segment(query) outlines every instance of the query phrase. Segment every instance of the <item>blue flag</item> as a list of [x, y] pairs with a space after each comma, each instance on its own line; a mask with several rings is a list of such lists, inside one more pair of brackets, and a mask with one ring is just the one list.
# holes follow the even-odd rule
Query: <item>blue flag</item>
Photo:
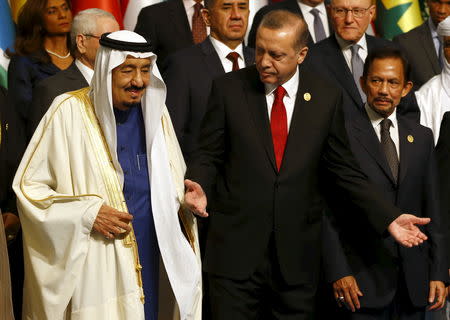
[[12, 48], [14, 44], [15, 34], [15, 27], [11, 16], [11, 12], [10, 7], [7, 0], [0, 0], [0, 19], [1, 23], [0, 36], [0, 85], [7, 87], [7, 67], [10, 60], [5, 56], [5, 52], [7, 48]]

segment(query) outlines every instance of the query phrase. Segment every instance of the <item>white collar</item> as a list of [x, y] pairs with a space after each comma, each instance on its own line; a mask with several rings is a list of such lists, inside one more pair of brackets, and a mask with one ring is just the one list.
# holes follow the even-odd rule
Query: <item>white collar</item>
[[[335, 32], [335, 36], [338, 43], [341, 49], [341, 50], [345, 50], [350, 49], [350, 48], [354, 43], [347, 41], [343, 39], [336, 33]], [[367, 46], [367, 42], [365, 33], [359, 40], [357, 43], [363, 50], [368, 51]]]
[[95, 71], [83, 63], [78, 59], [75, 59], [75, 64], [89, 85], [90, 85], [94, 72]]
[[326, 17], [327, 15], [326, 8], [324, 2], [314, 7], [308, 5], [304, 3], [299, 0], [297, 0], [297, 2], [300, 8], [302, 13], [309, 12], [313, 9], [317, 9], [320, 13]]
[[[298, 88], [299, 80], [299, 71], [297, 66], [295, 74], [287, 81], [283, 84], [282, 83], [282, 87], [286, 90], [287, 94], [288, 97], [292, 98], [296, 96]], [[268, 95], [272, 94], [274, 90], [278, 87], [277, 85], [269, 84], [265, 84], [265, 89], [266, 95]]]
[[219, 40], [216, 39], [210, 35], [209, 38], [219, 57], [221, 61], [222, 60], [226, 59], [226, 56], [231, 52], [236, 52], [239, 54], [240, 58], [244, 60], [243, 51], [243, 47], [242, 42], [233, 50], [229, 48], [229, 47]]
[[[380, 125], [381, 121], [385, 119], [384, 118], [376, 112], [369, 106], [367, 102], [365, 104], [365, 109], [370, 120], [374, 128]], [[395, 109], [393, 113], [389, 116], [388, 115], [387, 119], [390, 119], [392, 123], [392, 127], [394, 128], [397, 126], [396, 109]]]
[[[188, 9], [193, 8], [195, 6], [196, 2], [193, 0], [183, 0], [183, 4], [186, 11], [188, 11]], [[204, 1], [201, 1], [200, 3], [204, 8]]]

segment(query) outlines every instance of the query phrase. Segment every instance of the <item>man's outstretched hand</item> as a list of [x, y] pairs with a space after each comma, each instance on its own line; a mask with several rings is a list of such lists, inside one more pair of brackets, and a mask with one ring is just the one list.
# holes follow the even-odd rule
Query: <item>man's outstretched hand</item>
[[429, 218], [420, 218], [410, 214], [402, 214], [388, 226], [388, 231], [397, 242], [402, 245], [406, 247], [411, 247], [416, 246], [420, 244], [424, 241], [428, 239], [426, 235], [422, 232], [420, 230], [416, 225], [424, 225], [428, 224], [432, 220]]
[[207, 200], [206, 195], [203, 190], [201, 186], [197, 183], [186, 178], [185, 183], [185, 204], [189, 210], [190, 210], [195, 214], [201, 217], [207, 217], [208, 213], [206, 212]]

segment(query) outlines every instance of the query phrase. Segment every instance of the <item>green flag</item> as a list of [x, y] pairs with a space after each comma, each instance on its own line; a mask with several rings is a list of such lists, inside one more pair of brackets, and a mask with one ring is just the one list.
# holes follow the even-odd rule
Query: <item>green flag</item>
[[383, 37], [387, 39], [391, 39], [397, 35], [408, 31], [418, 26], [423, 23], [423, 20], [419, 0], [377, 0], [377, 15], [375, 23], [377, 32]]

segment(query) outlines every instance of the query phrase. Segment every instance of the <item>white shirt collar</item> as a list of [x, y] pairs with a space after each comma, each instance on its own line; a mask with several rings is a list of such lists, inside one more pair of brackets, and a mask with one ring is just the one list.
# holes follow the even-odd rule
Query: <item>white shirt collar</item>
[[[298, 88], [299, 80], [299, 75], [298, 66], [295, 73], [288, 81], [287, 81], [283, 84], [282, 85], [285, 90], [286, 90], [287, 94], [287, 96], [291, 98], [296, 96]], [[277, 87], [277, 85], [271, 84], [265, 84], [265, 89], [266, 95], [269, 95], [273, 93], [273, 92]]]
[[221, 60], [226, 59], [226, 56], [231, 52], [237, 52], [242, 60], [244, 59], [242, 42], [233, 50], [229, 48], [229, 47], [219, 40], [218, 40], [211, 36], [209, 36], [210, 39], [212, 44], [216, 51], [220, 59]]
[[87, 66], [79, 60], [77, 59], [75, 59], [75, 64], [81, 73], [88, 83], [90, 86], [94, 71], [94, 70]]
[[[335, 32], [335, 36], [338, 43], [341, 49], [341, 50], [345, 50], [350, 49], [350, 48], [354, 43], [347, 41], [343, 39], [336, 33]], [[368, 51], [367, 46], [367, 44], [366, 35], [364, 34], [357, 43], [360, 47], [362, 49], [367, 52]]]
[[323, 15], [326, 17], [327, 15], [326, 8], [324, 2], [323, 2], [315, 7], [310, 6], [304, 3], [299, 0], [297, 0], [297, 1], [302, 13], [306, 12], [310, 12], [311, 10], [315, 8], [316, 9]]
[[[365, 109], [373, 127], [375, 128], [379, 126], [381, 122], [384, 118], [376, 112], [366, 103], [365, 105]], [[394, 112], [386, 119], [390, 119], [392, 123], [392, 127], [395, 128], [397, 127], [397, 125], [396, 110], [394, 110]]]
[[[194, 0], [183, 0], [183, 4], [185, 8], [186, 12], [187, 11], [191, 8], [193, 8], [196, 3]], [[202, 4], [204, 7], [204, 1], [201, 1], [200, 4]]]

